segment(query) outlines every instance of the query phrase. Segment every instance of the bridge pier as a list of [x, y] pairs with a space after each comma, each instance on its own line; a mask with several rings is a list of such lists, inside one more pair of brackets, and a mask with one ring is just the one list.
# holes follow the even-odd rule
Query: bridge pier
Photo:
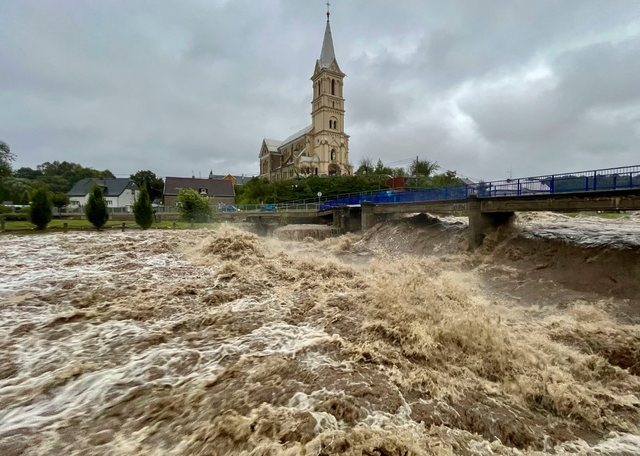
[[361, 205], [361, 230], [365, 231], [373, 227], [379, 221], [378, 216], [374, 211], [375, 204], [368, 202], [363, 202]]
[[355, 207], [343, 206], [333, 210], [333, 217], [334, 225], [343, 232], [355, 232], [360, 230], [362, 226], [361, 223], [361, 208]]
[[473, 250], [481, 246], [485, 236], [496, 229], [501, 226], [507, 225], [513, 222], [515, 213], [513, 212], [482, 212], [482, 207], [481, 202], [475, 195], [468, 198], [467, 208], [468, 206], [469, 227], [468, 234], [469, 246], [469, 250]]

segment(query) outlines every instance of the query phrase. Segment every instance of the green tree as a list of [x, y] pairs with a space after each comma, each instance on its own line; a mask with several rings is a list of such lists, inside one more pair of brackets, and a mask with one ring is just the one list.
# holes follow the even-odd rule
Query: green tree
[[40, 170], [27, 167], [22, 167], [13, 172], [13, 177], [34, 180], [42, 178], [44, 176]]
[[70, 200], [68, 195], [67, 193], [57, 192], [52, 195], [51, 199], [53, 204], [56, 208], [61, 209], [69, 204]]
[[412, 162], [410, 166], [410, 174], [413, 176], [421, 176], [428, 177], [432, 175], [435, 171], [439, 169], [439, 165], [434, 161], [425, 160], [421, 160], [417, 157]]
[[190, 222], [203, 222], [207, 221], [211, 213], [211, 207], [209, 203], [209, 198], [205, 196], [201, 196], [198, 192], [193, 189], [180, 189], [179, 191], [177, 200], [179, 209], [183, 219]]
[[38, 180], [46, 184], [52, 192], [68, 192], [76, 182], [84, 178], [94, 178], [103, 179], [116, 177], [108, 170], [101, 171], [91, 168], [87, 168], [75, 163], [64, 161], [56, 161], [52, 162], [45, 162], [38, 166], [37, 169], [42, 175]]
[[47, 190], [43, 188], [39, 188], [34, 194], [32, 200], [30, 210], [30, 217], [31, 223], [35, 225], [38, 230], [44, 230], [52, 218], [52, 204]]
[[9, 145], [5, 142], [0, 140], [0, 177], [5, 177], [11, 175], [11, 163], [15, 160], [15, 155], [11, 151]]
[[361, 160], [358, 169], [356, 170], [356, 174], [358, 175], [362, 175], [373, 174], [375, 167], [374, 169], [373, 163], [371, 159], [366, 157], [362, 159]]
[[28, 204], [30, 199], [30, 194], [34, 185], [34, 181], [7, 176], [0, 179], [0, 201], [8, 200], [13, 202], [15, 204]]
[[155, 175], [152, 171], [146, 170], [141, 170], [129, 176], [141, 190], [144, 186], [147, 190], [151, 202], [162, 198], [164, 189], [164, 181]]
[[84, 209], [88, 220], [99, 230], [105, 225], [109, 218], [106, 201], [103, 195], [103, 190], [97, 186], [93, 188]]
[[144, 230], [148, 229], [152, 225], [153, 221], [153, 212], [149, 195], [146, 188], [142, 186], [139, 195], [133, 207], [134, 215], [136, 223]]

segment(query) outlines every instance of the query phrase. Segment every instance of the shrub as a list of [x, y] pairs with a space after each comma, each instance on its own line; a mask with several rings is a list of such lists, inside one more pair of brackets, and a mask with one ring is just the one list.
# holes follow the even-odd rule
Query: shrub
[[88, 201], [84, 209], [88, 220], [99, 230], [107, 222], [108, 218], [107, 205], [103, 195], [102, 189], [96, 185], [89, 196]]
[[56, 208], [60, 209], [68, 205], [70, 201], [68, 194], [67, 194], [63, 192], [57, 192], [52, 195], [51, 199], [52, 203]]
[[5, 221], [29, 221], [30, 218], [28, 208], [25, 209], [27, 210], [23, 209], [21, 211], [14, 213], [7, 213], [0, 215]]
[[48, 191], [41, 188], [36, 191], [33, 196], [30, 208], [30, 222], [35, 225], [38, 230], [44, 230], [52, 218], [52, 203]]
[[138, 198], [135, 203], [133, 207], [134, 215], [136, 223], [144, 230], [148, 229], [152, 225], [153, 221], [153, 212], [150, 199], [146, 187], [143, 186], [141, 190]]
[[201, 195], [193, 189], [180, 189], [178, 196], [178, 205], [183, 219], [189, 222], [203, 222], [207, 221], [211, 213], [211, 207], [209, 203], [209, 198]]

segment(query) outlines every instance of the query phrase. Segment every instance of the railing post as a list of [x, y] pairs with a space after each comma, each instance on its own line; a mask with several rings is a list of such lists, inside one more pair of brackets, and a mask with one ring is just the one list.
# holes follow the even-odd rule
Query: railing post
[[593, 190], [597, 190], [597, 171], [594, 171], [594, 177]]
[[521, 196], [521, 186], [520, 179], [517, 179], [517, 196]]
[[555, 176], [553, 175], [551, 176], [550, 185], [550, 193], [553, 194], [555, 193]]

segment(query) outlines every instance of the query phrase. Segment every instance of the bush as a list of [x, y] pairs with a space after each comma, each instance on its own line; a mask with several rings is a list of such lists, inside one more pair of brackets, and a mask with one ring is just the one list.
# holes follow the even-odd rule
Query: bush
[[84, 210], [88, 220], [99, 230], [108, 220], [107, 204], [104, 198], [102, 190], [100, 187], [96, 186], [91, 192]]
[[19, 212], [13, 213], [7, 213], [0, 215], [5, 221], [29, 221], [30, 217], [28, 209], [23, 209]]
[[56, 208], [60, 209], [68, 205], [70, 201], [68, 194], [62, 192], [58, 192], [53, 194], [51, 199], [52, 203]]
[[144, 230], [148, 229], [152, 225], [153, 221], [153, 212], [149, 195], [144, 185], [141, 190], [138, 198], [135, 203], [133, 207], [134, 215], [136, 223]]
[[48, 191], [41, 188], [36, 191], [33, 196], [30, 208], [30, 222], [35, 225], [38, 230], [44, 230], [52, 218], [52, 203]]
[[211, 214], [211, 207], [209, 203], [209, 198], [201, 195], [193, 189], [180, 189], [178, 196], [178, 206], [182, 217], [185, 221], [192, 222], [206, 222]]

